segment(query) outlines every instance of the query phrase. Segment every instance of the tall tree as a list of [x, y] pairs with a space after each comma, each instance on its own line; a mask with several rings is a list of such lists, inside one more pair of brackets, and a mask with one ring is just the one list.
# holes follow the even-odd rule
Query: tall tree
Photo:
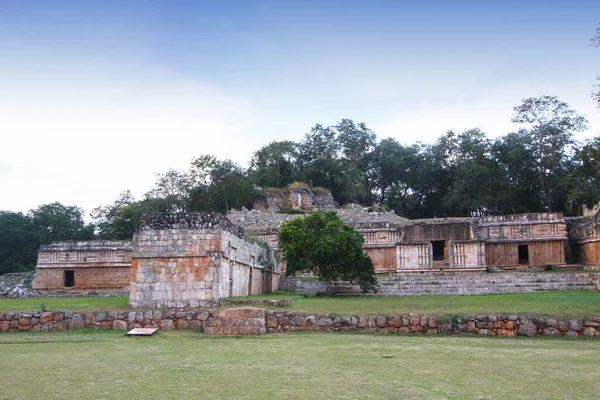
[[576, 151], [572, 161], [572, 166], [565, 182], [568, 194], [567, 198], [570, 206], [570, 213], [579, 215], [584, 204], [592, 206], [600, 200], [600, 136], [590, 140], [584, 145]]
[[362, 123], [357, 124], [348, 119], [344, 119], [334, 126], [324, 127], [319, 124], [315, 125], [300, 144], [298, 160], [300, 178], [315, 186], [322, 186], [331, 190], [333, 195], [340, 204], [351, 202], [370, 202], [370, 195], [368, 181], [368, 172], [376, 139], [375, 134]]
[[69, 240], [89, 240], [95, 238], [93, 225], [86, 224], [83, 218], [83, 210], [76, 206], [66, 206], [58, 202], [54, 202], [40, 206], [36, 209], [29, 211], [28, 215], [31, 221], [34, 230], [39, 236], [40, 244], [47, 244], [54, 241]]
[[91, 211], [91, 216], [94, 221], [98, 234], [101, 239], [112, 240], [118, 240], [131, 239], [133, 235], [140, 225], [142, 215], [148, 213], [161, 212], [161, 201], [156, 201], [148, 198], [141, 201], [136, 201], [130, 191], [126, 190], [120, 194], [113, 204], [105, 206], [100, 206]]
[[418, 172], [420, 145], [404, 146], [392, 138], [387, 138], [380, 141], [375, 147], [373, 154], [373, 159], [370, 171], [370, 185], [374, 198], [381, 203], [386, 203], [389, 199], [392, 186], [401, 193], [403, 197], [409, 196], [414, 189], [415, 181]]
[[568, 104], [553, 96], [543, 96], [523, 99], [522, 103], [514, 108], [515, 113], [512, 122], [522, 125], [532, 138], [532, 153], [536, 162], [536, 169], [548, 213], [556, 206], [555, 198], [560, 194], [564, 175], [564, 163], [573, 141], [572, 136], [574, 132], [585, 130], [587, 125], [587, 120], [570, 108]]
[[15, 272], [33, 269], [35, 267], [37, 252], [40, 243], [38, 234], [35, 230], [30, 218], [20, 213], [5, 211], [0, 211], [0, 274], [11, 272]]
[[543, 211], [544, 202], [541, 196], [541, 189], [537, 171], [537, 164], [532, 151], [532, 137], [525, 131], [520, 131], [497, 138], [491, 146], [492, 157], [500, 170], [501, 176], [498, 189], [495, 193], [500, 214], [512, 214]]
[[293, 182], [296, 177], [297, 169], [296, 161], [298, 156], [298, 144], [292, 141], [275, 141], [264, 146], [253, 154], [250, 164], [250, 173], [253, 180], [256, 184], [262, 187], [283, 187]]

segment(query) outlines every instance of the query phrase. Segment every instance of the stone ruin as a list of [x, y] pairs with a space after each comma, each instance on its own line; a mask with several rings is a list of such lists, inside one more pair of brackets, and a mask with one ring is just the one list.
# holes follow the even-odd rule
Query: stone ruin
[[151, 214], [144, 216], [142, 228], [134, 235], [131, 264], [130, 306], [148, 308], [190, 308], [212, 306], [216, 300], [227, 297], [263, 294], [276, 290], [280, 271], [273, 250], [260, 246], [245, 239], [244, 230], [234, 224], [222, 215], [214, 213], [180, 213], [176, 214]]

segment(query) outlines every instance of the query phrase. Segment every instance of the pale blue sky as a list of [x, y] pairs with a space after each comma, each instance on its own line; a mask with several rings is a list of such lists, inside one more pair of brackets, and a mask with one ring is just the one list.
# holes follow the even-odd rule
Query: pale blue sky
[[53, 200], [84, 207], [87, 213], [97, 205], [110, 203], [121, 190], [131, 189], [138, 198], [154, 183], [154, 172], [186, 168], [192, 157], [207, 153], [246, 164], [255, 150], [272, 140], [299, 140], [315, 123], [332, 124], [345, 117], [365, 123], [382, 138], [391, 136], [403, 143], [430, 142], [446, 131], [480, 127], [492, 138], [516, 129], [510, 122], [513, 107], [523, 98], [547, 94], [557, 96], [590, 119], [590, 129], [577, 137], [583, 139], [600, 134], [600, 115], [589, 95], [600, 69], [600, 49], [590, 47], [590, 39], [600, 24], [600, 1], [218, 1], [42, 1], [0, 0], [0, 159], [0, 209], [23, 211]]

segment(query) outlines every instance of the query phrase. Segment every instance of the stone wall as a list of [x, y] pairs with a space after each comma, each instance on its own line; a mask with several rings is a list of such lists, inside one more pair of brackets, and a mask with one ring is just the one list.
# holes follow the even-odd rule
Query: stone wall
[[457, 274], [406, 274], [378, 277], [379, 291], [375, 294], [364, 294], [358, 285], [354, 285], [347, 282], [334, 282], [330, 284], [310, 279], [287, 277], [282, 277], [280, 281], [280, 289], [305, 294], [325, 293], [330, 295], [349, 296], [413, 296], [436, 295], [473, 295], [515, 293], [532, 293], [545, 291], [600, 290], [600, 273], [589, 272], [532, 273], [526, 272], [513, 273]]
[[49, 245], [41, 246], [38, 252], [38, 258], [35, 275], [31, 286], [37, 290], [54, 291], [127, 290], [129, 285], [131, 241], [66, 241], [64, 242], [55, 242]]
[[467, 316], [449, 321], [417, 314], [363, 317], [323, 315], [322, 314], [308, 315], [285, 311], [267, 311], [267, 332], [307, 331], [332, 332], [365, 331], [389, 333], [428, 335], [447, 334], [464, 334], [496, 336], [583, 336], [600, 338], [600, 317], [594, 317], [586, 319], [561, 320], [512, 315]]
[[135, 236], [132, 254], [131, 273], [130, 306], [137, 308], [204, 307], [214, 305], [215, 300], [226, 297], [268, 293], [276, 289], [279, 271], [273, 251], [259, 246], [243, 239], [243, 230], [238, 229], [224, 217], [210, 213], [196, 213], [189, 215], [182, 214], [168, 215], [161, 214], [152, 216]]
[[42, 312], [34, 313], [0, 312], [0, 332], [15, 332], [30, 331], [35, 332], [62, 331], [84, 328], [109, 329], [126, 331], [135, 328], [157, 328], [164, 330], [205, 329], [207, 334], [242, 335], [295, 331], [340, 332], [355, 331], [424, 335], [453, 334], [508, 336], [582, 336], [600, 338], [600, 316], [583, 319], [561, 320], [528, 316], [505, 315], [471, 316], [444, 321], [434, 317], [415, 314], [363, 317], [305, 314], [286, 311], [255, 309], [245, 309], [233, 310], [162, 311], [100, 312], [87, 313], [67, 312]]

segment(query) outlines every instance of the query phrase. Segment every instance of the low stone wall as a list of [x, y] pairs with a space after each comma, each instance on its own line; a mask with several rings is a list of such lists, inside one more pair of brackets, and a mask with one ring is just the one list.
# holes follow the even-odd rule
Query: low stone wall
[[153, 327], [163, 330], [204, 329], [207, 334], [222, 335], [252, 335], [256, 334], [295, 331], [337, 332], [359, 331], [402, 334], [435, 335], [465, 334], [495, 336], [583, 336], [600, 338], [600, 317], [593, 317], [585, 319], [561, 320], [528, 316], [506, 315], [468, 316], [447, 321], [443, 321], [437, 318], [417, 314], [362, 317], [323, 315], [319, 314], [310, 315], [286, 311], [268, 310], [257, 308], [238, 308], [221, 310], [102, 312], [87, 313], [65, 312], [19, 313], [14, 312], [0, 313], [0, 332], [10, 332], [31, 331], [36, 332], [61, 331], [84, 328], [126, 330], [142, 327]]
[[575, 336], [600, 337], [600, 317], [593, 317], [588, 319], [562, 320], [538, 318], [531, 316], [503, 315], [468, 316], [450, 321], [440, 321], [438, 318], [415, 314], [384, 316], [360, 317], [321, 315], [304, 315], [291, 312], [279, 311], [269, 311], [267, 315], [267, 332], [308, 331], [331, 332], [366, 331], [385, 333], [414, 334], [424, 335], [451, 334], [465, 334], [495, 336]]

